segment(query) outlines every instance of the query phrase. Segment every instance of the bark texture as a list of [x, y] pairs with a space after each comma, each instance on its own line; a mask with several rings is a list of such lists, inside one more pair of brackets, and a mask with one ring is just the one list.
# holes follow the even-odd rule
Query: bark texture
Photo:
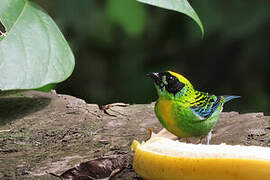
[[[141, 141], [149, 139], [147, 128], [151, 128], [155, 133], [162, 129], [154, 114], [154, 103], [150, 104], [143, 104], [129, 105], [121, 103], [110, 104], [100, 109], [98, 105], [94, 104], [88, 104], [83, 100], [70, 96], [53, 93], [45, 93], [33, 91], [25, 91], [6, 94], [0, 97], [0, 179], [58, 179], [48, 174], [48, 172], [60, 174], [82, 162], [95, 158], [114, 155], [115, 156], [125, 156], [128, 162], [126, 168], [111, 179], [131, 180], [139, 178], [132, 169], [132, 153], [130, 150], [130, 145], [134, 139]], [[259, 113], [240, 114], [236, 112], [226, 112], [222, 114], [217, 126], [214, 129], [211, 144], [218, 144], [222, 143], [231, 144], [270, 146], [270, 117]], [[191, 142], [197, 142], [199, 138], [191, 138]]]

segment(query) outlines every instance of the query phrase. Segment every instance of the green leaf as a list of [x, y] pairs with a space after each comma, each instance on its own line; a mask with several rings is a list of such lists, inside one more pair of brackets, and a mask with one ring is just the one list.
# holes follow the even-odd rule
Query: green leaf
[[50, 84], [46, 85], [42, 87], [35, 89], [35, 90], [43, 92], [49, 92], [55, 89], [56, 89], [56, 84]]
[[54, 22], [41, 8], [27, 0], [1, 0], [0, 13], [0, 20], [6, 30], [5, 34], [0, 36], [0, 90], [23, 89], [29, 89], [38, 88], [51, 83], [57, 83], [62, 81], [69, 77], [74, 68], [74, 57], [70, 48], [57, 26]]
[[200, 28], [202, 33], [202, 38], [204, 35], [204, 29], [202, 24], [198, 16], [191, 6], [188, 2], [187, 0], [137, 0], [137, 1], [155, 6], [163, 8], [180, 12], [184, 14], [185, 14], [190, 17], [198, 24]]

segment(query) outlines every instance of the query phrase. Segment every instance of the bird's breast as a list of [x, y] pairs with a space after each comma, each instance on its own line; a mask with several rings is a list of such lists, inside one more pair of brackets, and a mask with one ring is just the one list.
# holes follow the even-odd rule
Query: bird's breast
[[161, 124], [169, 131], [175, 135], [179, 137], [186, 137], [191, 136], [185, 132], [181, 129], [177, 123], [177, 120], [175, 116], [175, 113], [173, 113], [175, 107], [174, 106], [174, 102], [171, 100], [163, 99], [159, 99], [156, 104], [155, 109], [156, 114]]

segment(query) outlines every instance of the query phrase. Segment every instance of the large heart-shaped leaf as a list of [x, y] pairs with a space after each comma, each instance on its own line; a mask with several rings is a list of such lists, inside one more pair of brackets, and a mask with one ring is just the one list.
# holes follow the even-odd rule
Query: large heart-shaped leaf
[[203, 37], [204, 33], [204, 29], [202, 24], [198, 16], [191, 6], [188, 2], [187, 0], [137, 0], [137, 1], [148, 4], [159, 7], [163, 8], [180, 12], [184, 14], [185, 14], [193, 19], [199, 26], [201, 30], [202, 34]]
[[70, 48], [54, 21], [40, 8], [35, 4], [26, 0], [1, 0], [0, 11], [0, 21], [3, 26], [0, 30], [0, 90], [21, 89], [29, 89], [41, 87], [47, 84], [60, 82], [69, 77], [73, 70], [74, 66], [74, 57]]

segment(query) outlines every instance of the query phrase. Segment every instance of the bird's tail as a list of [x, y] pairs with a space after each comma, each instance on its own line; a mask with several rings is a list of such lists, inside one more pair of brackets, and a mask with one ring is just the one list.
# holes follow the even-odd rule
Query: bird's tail
[[242, 96], [234, 96], [227, 95], [223, 96], [225, 99], [225, 103], [233, 99], [240, 98]]

